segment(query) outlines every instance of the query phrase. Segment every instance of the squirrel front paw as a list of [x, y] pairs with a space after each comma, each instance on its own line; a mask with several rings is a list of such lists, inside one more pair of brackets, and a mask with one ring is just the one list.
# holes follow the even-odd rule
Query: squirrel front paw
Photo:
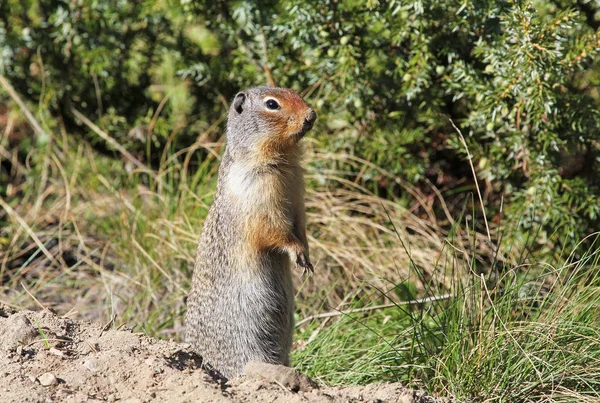
[[289, 255], [292, 262], [296, 264], [294, 266], [302, 268], [304, 274], [313, 273], [314, 269], [309, 257], [308, 249], [303, 243], [296, 239], [295, 239], [287, 245], [285, 249]]
[[312, 264], [309, 259], [308, 255], [303, 251], [296, 255], [296, 265], [297, 267], [301, 267], [303, 270], [303, 274], [313, 273], [314, 269]]

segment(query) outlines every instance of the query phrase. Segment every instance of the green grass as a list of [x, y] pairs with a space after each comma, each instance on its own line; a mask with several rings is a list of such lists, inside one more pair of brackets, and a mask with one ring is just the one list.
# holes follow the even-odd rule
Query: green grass
[[[360, 384], [385, 381], [397, 381], [457, 400], [479, 402], [592, 401], [600, 399], [600, 318], [598, 259], [600, 250], [593, 236], [571, 255], [548, 263], [531, 253], [538, 239], [534, 229], [524, 241], [510, 236], [511, 228], [491, 227], [493, 239], [503, 240], [490, 245], [480, 223], [468, 218], [478, 216], [472, 201], [470, 215], [438, 217], [429, 200], [415, 188], [368, 162], [347, 155], [319, 152], [320, 144], [308, 142], [307, 201], [311, 255], [317, 271], [308, 279], [297, 276], [297, 321], [326, 312], [347, 312], [336, 316], [313, 319], [298, 326], [293, 359], [295, 366], [321, 381], [333, 384]], [[15, 307], [39, 309], [24, 287], [43, 305], [54, 308], [59, 314], [106, 323], [116, 314], [115, 327], [124, 321], [153, 336], [178, 339], [198, 236], [214, 191], [219, 144], [192, 147], [185, 150], [164, 149], [155, 177], [141, 171], [126, 172], [120, 160], [98, 154], [88, 143], [68, 139], [58, 142], [53, 136], [47, 146], [31, 149], [22, 176], [13, 178], [18, 192], [4, 200], [12, 208], [2, 216], [0, 262], [0, 299]], [[357, 180], [348, 174], [347, 167], [398, 183], [413, 199], [385, 200], [370, 192], [368, 179]], [[435, 302], [413, 302], [429, 296], [441, 297]], [[444, 200], [440, 197], [434, 201], [444, 210]]]
[[[381, 381], [398, 381], [462, 401], [511, 402], [544, 401], [597, 401], [600, 397], [600, 284], [599, 263], [600, 249], [597, 241], [577, 259], [567, 258], [562, 266], [555, 268], [548, 265], [501, 266], [499, 279], [491, 287], [489, 277], [474, 272], [461, 256], [455, 256], [455, 268], [463, 271], [451, 290], [453, 297], [425, 304], [399, 305], [385, 309], [344, 314], [325, 325], [314, 323], [300, 333], [300, 347], [294, 353], [296, 367], [329, 384], [362, 384]], [[435, 294], [444, 290], [436, 290], [433, 281], [429, 293]]]

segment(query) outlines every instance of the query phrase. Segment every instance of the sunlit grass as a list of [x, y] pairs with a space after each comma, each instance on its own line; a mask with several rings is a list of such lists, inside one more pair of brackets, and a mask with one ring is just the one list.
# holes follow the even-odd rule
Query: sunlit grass
[[[464, 401], [496, 401], [515, 402], [538, 401], [596, 401], [600, 396], [600, 287], [599, 262], [600, 250], [596, 241], [578, 260], [568, 257], [559, 268], [548, 265], [504, 266], [498, 268], [500, 275], [493, 285], [485, 275], [475, 273], [458, 255], [454, 267], [463, 274], [451, 287], [451, 297], [428, 303], [410, 303], [369, 311], [349, 312], [333, 319], [325, 325], [316, 320], [302, 332], [294, 357], [298, 368], [325, 382], [339, 384], [360, 384], [382, 381], [398, 381]], [[428, 291], [434, 295], [448, 290], [432, 286]]]

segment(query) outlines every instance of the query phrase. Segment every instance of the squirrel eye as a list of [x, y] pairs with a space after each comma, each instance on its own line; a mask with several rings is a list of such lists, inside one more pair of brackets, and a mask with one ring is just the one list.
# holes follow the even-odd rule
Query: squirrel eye
[[270, 110], [277, 110], [281, 108], [279, 103], [273, 99], [268, 99], [265, 103], [266, 107]]

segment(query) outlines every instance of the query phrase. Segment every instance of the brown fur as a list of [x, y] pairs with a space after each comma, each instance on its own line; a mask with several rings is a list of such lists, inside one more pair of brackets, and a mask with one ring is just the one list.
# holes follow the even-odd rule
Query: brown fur
[[249, 222], [247, 227], [247, 231], [250, 244], [255, 251], [260, 253], [273, 249], [278, 248], [286, 251], [290, 249], [300, 252], [303, 248], [303, 245], [299, 240], [292, 232], [292, 223], [288, 223], [282, 220], [277, 222], [267, 215], [263, 215]]

